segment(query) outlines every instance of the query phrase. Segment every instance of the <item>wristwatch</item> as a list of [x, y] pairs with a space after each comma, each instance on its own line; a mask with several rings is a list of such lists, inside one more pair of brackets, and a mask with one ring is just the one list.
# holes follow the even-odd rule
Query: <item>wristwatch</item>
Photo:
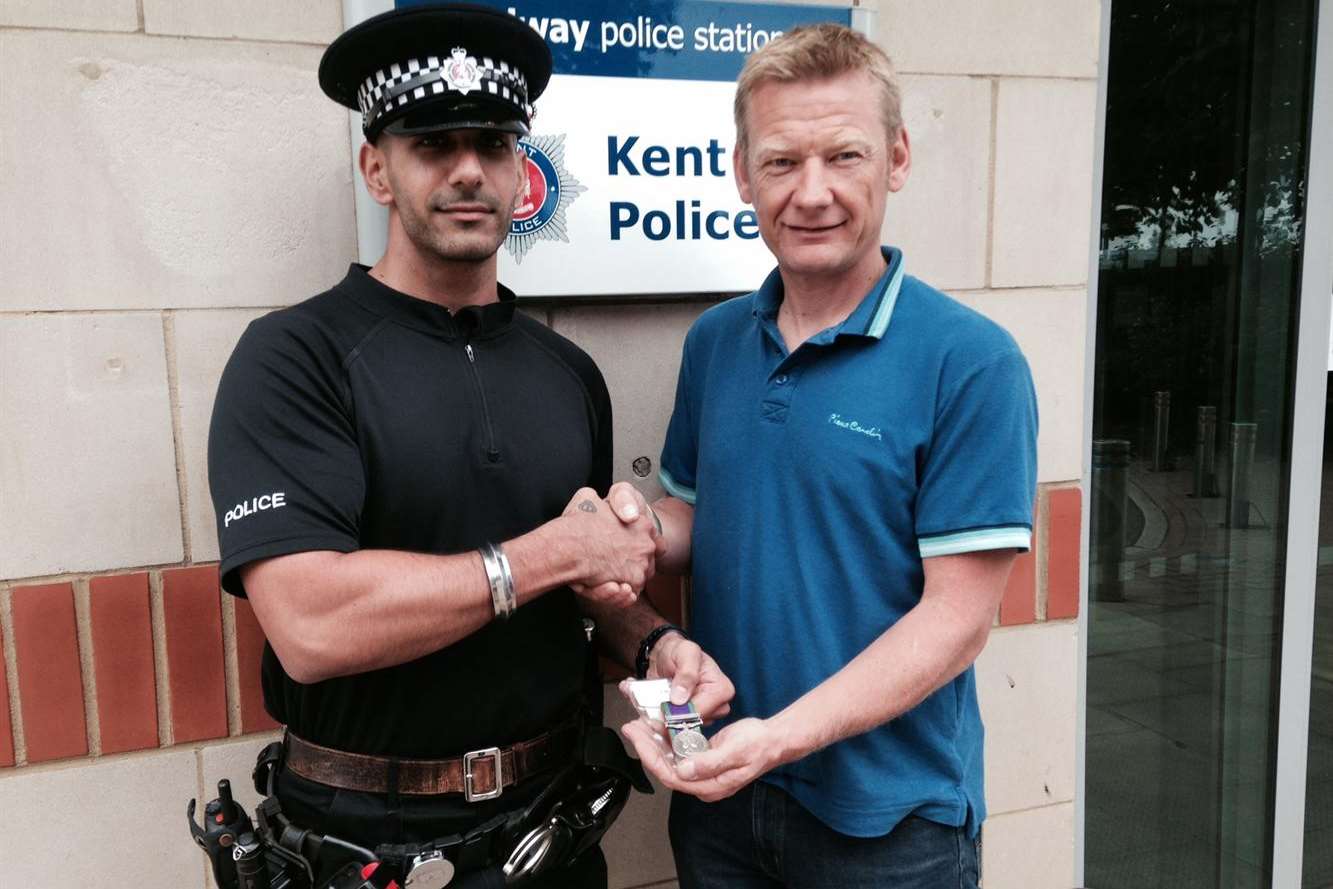
[[645, 636], [639, 646], [635, 662], [635, 674], [638, 679], [645, 679], [650, 665], [649, 661], [652, 649], [662, 636], [670, 632], [676, 632], [686, 638], [690, 638], [683, 628], [673, 624], [667, 623], [656, 627]]

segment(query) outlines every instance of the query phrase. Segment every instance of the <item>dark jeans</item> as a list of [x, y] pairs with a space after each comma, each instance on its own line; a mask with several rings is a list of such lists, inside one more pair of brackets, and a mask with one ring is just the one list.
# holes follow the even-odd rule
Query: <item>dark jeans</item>
[[[393, 796], [342, 790], [308, 780], [283, 769], [277, 776], [275, 792], [287, 817], [298, 826], [334, 836], [373, 850], [379, 844], [421, 843], [465, 831], [502, 812], [508, 812], [526, 806], [544, 788], [543, 775], [512, 788], [494, 800], [469, 803], [458, 797]], [[594, 847], [566, 868], [554, 872], [540, 880], [522, 883], [522, 889], [607, 889], [606, 863], [600, 847]], [[492, 874], [488, 880], [481, 873], [468, 877], [460, 873], [450, 884], [450, 889], [497, 889], [504, 884]]]
[[780, 788], [757, 781], [730, 798], [710, 805], [678, 792], [671, 800], [669, 828], [681, 889], [855, 889], [859, 887], [893, 889], [978, 889], [980, 842], [967, 837], [965, 828], [954, 828], [911, 815], [885, 836], [870, 838], [849, 837], [830, 829]]

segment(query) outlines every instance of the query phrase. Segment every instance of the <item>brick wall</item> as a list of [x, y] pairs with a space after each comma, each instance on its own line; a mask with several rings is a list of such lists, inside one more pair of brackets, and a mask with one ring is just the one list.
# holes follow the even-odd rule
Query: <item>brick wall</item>
[[[347, 118], [318, 91], [314, 74], [323, 45], [342, 29], [338, 0], [7, 0], [0, 8], [0, 338], [0, 858], [17, 884], [46, 886], [51, 860], [64, 861], [64, 885], [103, 885], [128, 831], [155, 850], [137, 875], [147, 888], [203, 884], [203, 859], [184, 836], [184, 801], [227, 775], [242, 787], [255, 749], [273, 735], [260, 703], [256, 668], [263, 639], [248, 607], [217, 590], [216, 543], [203, 459], [215, 384], [236, 338], [253, 317], [326, 288], [356, 254]], [[915, 165], [907, 189], [890, 199], [885, 239], [904, 247], [909, 271], [995, 318], [1015, 335], [1032, 365], [1042, 411], [1036, 549], [1017, 566], [977, 674], [988, 730], [987, 888], [1065, 886], [1072, 884], [1075, 700], [1085, 324], [1099, 11], [1095, 0], [897, 0], [879, 5], [879, 38], [901, 70]], [[669, 413], [681, 342], [700, 305], [632, 305], [535, 309], [536, 317], [583, 345], [600, 363], [615, 399], [616, 477], [631, 478], [635, 457], [657, 457]], [[654, 885], [672, 877], [660, 796], [636, 799], [609, 844], [613, 886]], [[661, 601], [679, 603], [679, 589], [663, 581]]]
[[[68, 577], [0, 585], [0, 616], [4, 616], [0, 681], [0, 768], [166, 747], [277, 729], [263, 708], [259, 671], [265, 636], [247, 602], [221, 593], [216, 563], [199, 565]], [[1079, 488], [1044, 487], [1039, 497], [1034, 550], [1016, 561], [995, 625], [1011, 627], [1078, 617]], [[670, 620], [683, 621], [682, 583], [662, 575], [651, 583], [647, 595]], [[608, 682], [623, 677], [624, 671], [608, 662], [603, 665]]]
[[[0, 768], [169, 747], [269, 731], [279, 727], [264, 710], [259, 669], [265, 638], [248, 602], [222, 593], [216, 563], [195, 566], [78, 576], [53, 581], [0, 586], [0, 614], [6, 615], [1, 643], [13, 655], [0, 661], [0, 680], [14, 675], [13, 682], [0, 682]], [[669, 620], [682, 621], [682, 582], [663, 575], [653, 579], [646, 594]], [[609, 682], [623, 677], [624, 671], [607, 661], [603, 668]]]

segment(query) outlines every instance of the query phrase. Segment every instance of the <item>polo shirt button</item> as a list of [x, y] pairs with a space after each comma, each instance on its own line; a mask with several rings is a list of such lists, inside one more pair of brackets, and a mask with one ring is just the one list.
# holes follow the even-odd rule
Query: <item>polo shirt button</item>
[[785, 374], [781, 374], [775, 378], [776, 385], [785, 385], [788, 381], [789, 377]]

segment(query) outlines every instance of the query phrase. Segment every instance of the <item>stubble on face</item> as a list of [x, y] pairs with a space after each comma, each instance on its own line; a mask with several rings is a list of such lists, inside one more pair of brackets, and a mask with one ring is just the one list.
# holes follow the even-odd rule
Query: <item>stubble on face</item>
[[[447, 262], [484, 262], [495, 256], [507, 237], [524, 175], [521, 152], [516, 149], [514, 163], [520, 170], [512, 189], [506, 189], [502, 182], [492, 182], [489, 177], [474, 185], [458, 184], [444, 181], [422, 194], [423, 188], [409, 181], [391, 161], [385, 170], [404, 233], [420, 253]], [[454, 211], [461, 206], [481, 211], [460, 219]], [[406, 163], [419, 163], [418, 159], [408, 158]]]

